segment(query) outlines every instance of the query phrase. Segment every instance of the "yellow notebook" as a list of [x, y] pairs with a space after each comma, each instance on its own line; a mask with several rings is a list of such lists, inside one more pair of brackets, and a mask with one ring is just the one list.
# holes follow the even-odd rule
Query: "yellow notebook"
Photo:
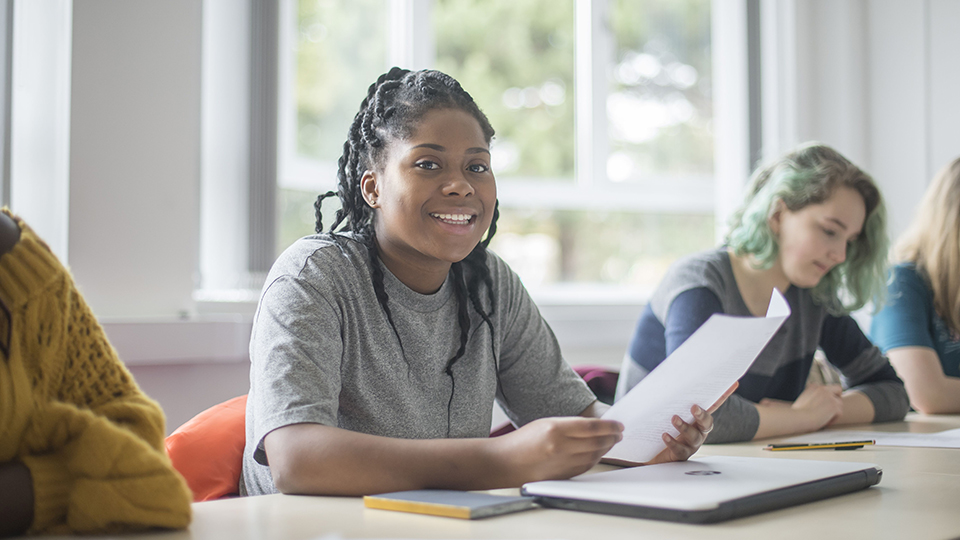
[[369, 508], [400, 511], [467, 519], [476, 519], [536, 508], [536, 504], [532, 497], [509, 496], [450, 490], [413, 490], [368, 496], [364, 496], [364, 505]]

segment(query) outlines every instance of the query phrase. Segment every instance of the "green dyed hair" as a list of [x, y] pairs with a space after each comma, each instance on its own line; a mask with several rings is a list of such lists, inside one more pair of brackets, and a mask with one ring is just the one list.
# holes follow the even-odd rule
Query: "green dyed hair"
[[777, 208], [777, 202], [781, 200], [786, 208], [795, 212], [809, 205], [823, 203], [840, 187], [850, 187], [862, 195], [866, 208], [866, 218], [860, 235], [848, 246], [846, 260], [829, 271], [812, 290], [814, 300], [836, 316], [863, 308], [871, 300], [876, 308], [883, 304], [889, 241], [886, 234], [886, 212], [880, 192], [871, 177], [835, 150], [820, 143], [806, 143], [787, 155], [760, 169], [753, 175], [743, 204], [733, 216], [725, 242], [737, 256], [752, 255], [759, 268], [770, 268], [777, 259], [779, 248], [776, 237], [770, 226], [770, 220]]

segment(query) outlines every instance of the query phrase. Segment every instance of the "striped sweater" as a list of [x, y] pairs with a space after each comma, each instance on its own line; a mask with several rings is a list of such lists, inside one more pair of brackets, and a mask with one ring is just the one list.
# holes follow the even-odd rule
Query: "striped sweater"
[[[714, 413], [715, 428], [706, 442], [715, 443], [751, 440], [759, 427], [759, 415], [754, 404], [765, 398], [793, 401], [803, 392], [817, 348], [822, 349], [828, 361], [840, 371], [844, 388], [859, 390], [870, 399], [875, 409], [875, 422], [901, 420], [908, 410], [908, 401], [903, 384], [885, 357], [864, 335], [855, 321], [849, 316], [832, 316], [813, 300], [809, 290], [791, 286], [784, 294], [793, 312], [740, 380], [736, 393]], [[618, 398], [656, 367], [714, 313], [744, 316], [751, 315], [739, 292], [726, 248], [719, 248], [681, 259], [672, 266], [642, 314], [624, 360], [618, 388]]]

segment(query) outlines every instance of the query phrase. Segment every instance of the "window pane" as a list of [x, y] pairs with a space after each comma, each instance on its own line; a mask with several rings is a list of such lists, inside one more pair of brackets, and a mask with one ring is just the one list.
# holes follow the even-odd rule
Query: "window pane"
[[711, 91], [710, 0], [614, 0], [612, 8], [611, 20], [615, 37], [615, 58], [607, 101], [610, 145], [611, 153], [607, 160], [608, 175], [612, 181], [636, 181], [666, 175], [703, 175], [703, 181], [708, 182], [713, 170], [712, 98]]
[[[636, 196], [654, 200], [675, 200], [668, 191], [711, 193], [713, 189], [713, 153], [709, 0], [612, 0], [610, 18], [614, 49], [610, 85], [605, 89], [610, 155], [596, 157], [606, 161], [609, 180], [634, 184]], [[526, 211], [507, 208], [502, 211], [501, 227], [491, 246], [515, 268], [530, 288], [577, 283], [595, 283], [624, 286], [640, 293], [652, 293], [671, 263], [683, 255], [711, 248], [715, 238], [713, 214], [702, 210], [629, 212], [579, 211]]]
[[[604, 88], [608, 114], [610, 155], [596, 157], [606, 162], [610, 180], [632, 184], [625, 196], [642, 198], [646, 212], [548, 208], [553, 204], [570, 207], [546, 191], [535, 202], [542, 210], [525, 209], [517, 199], [504, 204], [492, 248], [513, 266], [530, 288], [592, 283], [628, 287], [640, 293], [652, 291], [669, 265], [679, 257], [714, 245], [714, 217], [702, 205], [677, 208], [674, 192], [712, 193], [713, 153], [709, 0], [611, 0], [611, 27], [614, 49], [609, 87]], [[497, 131], [492, 150], [498, 183], [536, 180], [547, 191], [559, 182], [569, 187], [574, 181], [574, 1], [568, 0], [434, 0], [433, 9], [437, 68], [457, 78], [485, 111]], [[344, 2], [301, 0], [298, 16], [296, 152], [300, 163], [312, 162], [310, 172], [296, 177], [317, 180], [316, 185], [286, 183], [280, 193], [281, 251], [295, 239], [314, 230], [313, 202], [320, 191], [331, 186], [347, 128], [368, 85], [385, 67], [387, 0]], [[587, 197], [618, 187], [601, 182], [577, 188]], [[325, 201], [326, 226], [337, 209], [336, 199]]]
[[[277, 256], [281, 253], [295, 241], [300, 238], [314, 233], [316, 220], [314, 204], [321, 191], [281, 188], [278, 192], [277, 208], [280, 221], [278, 249]], [[324, 200], [322, 208], [323, 226], [325, 231], [329, 228], [336, 213], [341, 207], [338, 197], [329, 197]]]
[[504, 209], [501, 214], [496, 235], [491, 242], [491, 248], [511, 265], [529, 288], [575, 282], [588, 282], [627, 286], [639, 292], [652, 292], [670, 264], [680, 256], [707, 249], [713, 245], [714, 221], [713, 215], [585, 211], [529, 210]]
[[296, 65], [297, 151], [299, 155], [334, 163], [339, 158], [348, 128], [369, 85], [386, 70], [386, 16], [388, 9], [387, 0], [352, 0], [348, 2], [313, 0], [301, 0], [298, 4], [297, 60]]
[[[348, 2], [329, 0], [300, 0], [297, 4], [295, 39], [295, 79], [290, 90], [295, 95], [296, 121], [290, 126], [297, 131], [289, 135], [296, 148], [291, 162], [286, 163], [287, 173], [280, 181], [278, 201], [278, 254], [301, 236], [313, 233], [315, 224], [313, 205], [319, 192], [335, 188], [337, 164], [349, 127], [370, 84], [386, 70], [386, 53], [388, 0], [352, 0]], [[329, 224], [339, 205], [337, 198], [328, 198], [324, 203], [325, 227]]]
[[571, 0], [436, 0], [434, 14], [437, 54], [436, 68], [456, 78], [474, 98], [488, 116], [497, 133], [493, 147], [493, 167], [501, 182], [517, 177], [572, 181], [574, 176], [574, 6]]

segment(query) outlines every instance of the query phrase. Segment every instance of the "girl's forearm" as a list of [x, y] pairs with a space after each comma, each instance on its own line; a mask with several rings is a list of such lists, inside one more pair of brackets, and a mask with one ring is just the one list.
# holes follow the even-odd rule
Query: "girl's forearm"
[[822, 427], [814, 416], [805, 411], [793, 409], [788, 405], [757, 405], [760, 421], [754, 440], [815, 431]]
[[872, 401], [864, 394], [855, 390], [849, 390], [842, 395], [843, 405], [843, 413], [833, 421], [829, 425], [841, 425], [870, 423], [874, 420], [875, 414], [875, 409]]
[[280, 491], [286, 493], [335, 495], [351, 496], [417, 489], [490, 489], [514, 485], [518, 483], [495, 456], [497, 439], [447, 439], [421, 440], [399, 439], [369, 435], [317, 424], [296, 424], [275, 430], [266, 437], [265, 446], [275, 484]]
[[927, 381], [923, 385], [905, 381], [911, 404], [918, 411], [925, 414], [953, 414], [960, 413], [960, 378], [945, 376]]
[[931, 414], [955, 413], [960, 412], [960, 378], [946, 376], [935, 351], [925, 347], [908, 347], [887, 351], [890, 361], [903, 381], [913, 407], [922, 413]]
[[945, 376], [939, 383], [933, 393], [932, 406], [926, 410], [918, 409], [923, 412], [931, 414], [954, 414], [960, 412], [960, 378]]

